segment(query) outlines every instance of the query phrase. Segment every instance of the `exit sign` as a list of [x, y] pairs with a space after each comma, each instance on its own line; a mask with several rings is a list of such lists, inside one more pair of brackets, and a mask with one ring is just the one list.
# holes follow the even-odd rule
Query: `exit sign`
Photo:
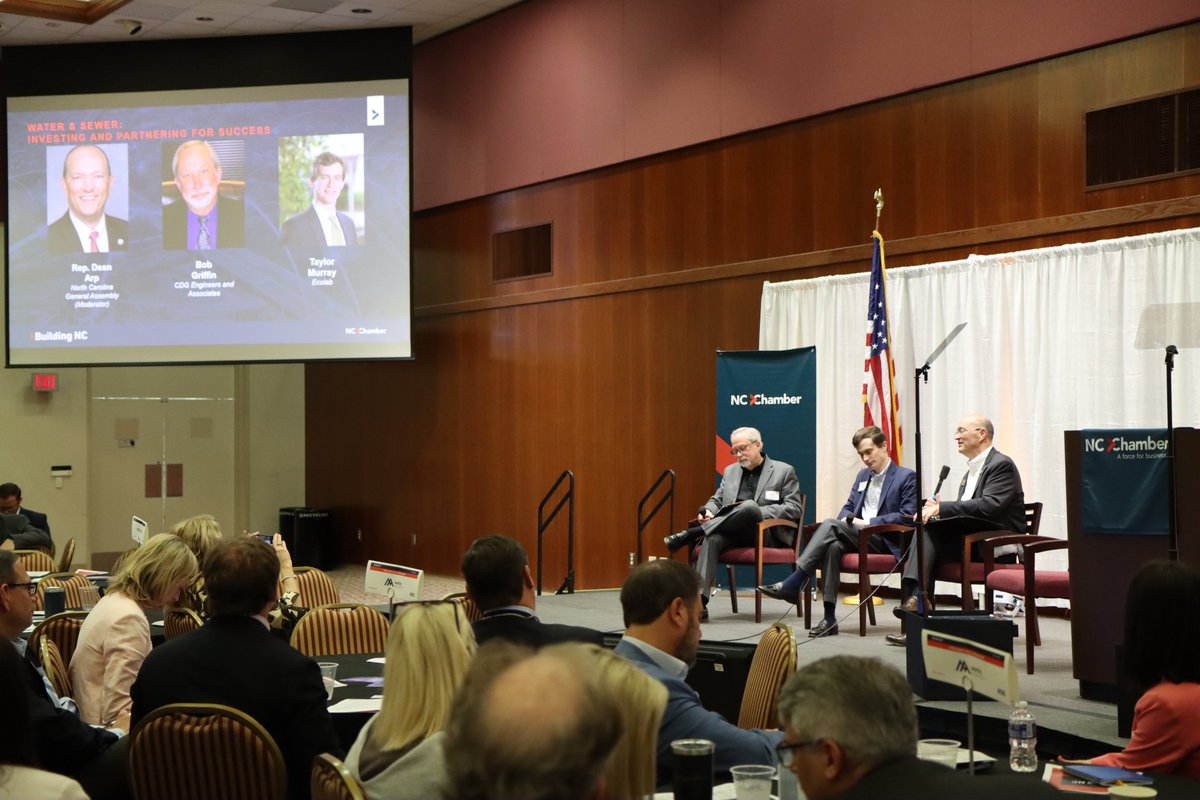
[[55, 391], [58, 387], [58, 377], [56, 373], [32, 373], [32, 387], [35, 391], [44, 392], [48, 392]]

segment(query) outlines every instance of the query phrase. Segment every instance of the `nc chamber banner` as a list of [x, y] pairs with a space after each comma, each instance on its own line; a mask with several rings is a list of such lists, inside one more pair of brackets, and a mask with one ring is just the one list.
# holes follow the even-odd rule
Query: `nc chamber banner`
[[1083, 531], [1093, 533], [1158, 535], [1168, 533], [1168, 507], [1167, 431], [1163, 429], [1127, 429], [1123, 430], [1084, 430], [1081, 435], [1082, 445], [1081, 471], [1083, 518]]

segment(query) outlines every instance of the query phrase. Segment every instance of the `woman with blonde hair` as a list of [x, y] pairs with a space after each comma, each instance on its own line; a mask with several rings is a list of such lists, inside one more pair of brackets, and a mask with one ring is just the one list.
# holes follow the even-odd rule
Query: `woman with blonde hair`
[[133, 552], [110, 583], [104, 596], [87, 616], [80, 630], [77, 646], [70, 664], [70, 673], [80, 717], [85, 723], [127, 729], [132, 706], [130, 688], [151, 646], [150, 627], [144, 611], [176, 603], [182, 590], [192, 583], [198, 569], [196, 557], [178, 536], [158, 533]]
[[655, 794], [657, 738], [668, 697], [666, 686], [611, 650], [592, 644], [566, 643], [552, 646], [548, 649], [574, 659], [590, 662], [591, 668], [596, 669], [602, 686], [615, 697], [621, 712], [622, 734], [613, 752], [605, 777], [607, 795], [616, 798], [641, 798]]
[[[275, 533], [271, 542], [280, 563], [280, 598], [278, 606], [269, 616], [271, 628], [285, 628], [294, 623], [293, 606], [299, 605], [299, 582], [292, 564], [291, 556], [279, 533]], [[169, 532], [179, 537], [194, 554], [201, 570], [208, 552], [222, 537], [222, 531], [215, 517], [209, 514], [200, 514], [177, 522]], [[207, 594], [202, 573], [198, 573], [192, 584], [186, 588], [179, 598], [177, 604], [193, 611], [203, 620], [208, 620]]]
[[452, 700], [477, 649], [472, 627], [456, 602], [401, 604], [404, 609], [392, 624], [387, 643], [382, 708], [362, 729], [344, 762], [363, 786], [370, 800], [441, 797], [446, 784], [443, 751], [443, 730], [448, 719]]

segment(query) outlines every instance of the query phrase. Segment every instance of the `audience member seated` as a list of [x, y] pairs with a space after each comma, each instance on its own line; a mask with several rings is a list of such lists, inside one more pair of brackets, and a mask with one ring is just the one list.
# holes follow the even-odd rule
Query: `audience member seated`
[[891, 798], [950, 798], [968, 800], [1003, 800], [1059, 797], [1059, 792], [1034, 776], [970, 774], [916, 758], [918, 727], [911, 689], [902, 673], [876, 659], [842, 655], [818, 660], [800, 669], [782, 688], [778, 706], [787, 734], [778, 748], [781, 763], [793, 772], [808, 800], [887, 800]]
[[553, 645], [549, 652], [566, 658], [578, 660], [582, 669], [597, 669], [602, 685], [619, 706], [623, 733], [616, 746], [605, 774], [606, 794], [612, 798], [642, 798], [654, 795], [656, 780], [656, 742], [667, 700], [666, 687], [630, 662], [601, 646], [576, 643]]
[[552, 643], [574, 641], [603, 645], [602, 632], [583, 627], [542, 623], [535, 612], [536, 601], [535, 584], [529, 569], [527, 554], [520, 543], [507, 536], [492, 534], [476, 539], [463, 557], [462, 568], [468, 596], [472, 598], [483, 613], [483, 618], [474, 624], [476, 639], [481, 644], [493, 638], [499, 638], [536, 648]]
[[151, 650], [150, 626], [145, 611], [174, 603], [182, 590], [192, 582], [197, 571], [196, 559], [180, 539], [172, 534], [159, 534], [150, 538], [127, 559], [121, 570], [110, 582], [105, 594], [84, 620], [70, 665], [71, 682], [83, 722], [128, 730], [132, 704], [129, 691], [144, 660]]
[[347, 755], [346, 766], [363, 785], [369, 800], [423, 800], [442, 796], [446, 781], [443, 754], [443, 730], [449, 716], [451, 702], [465, 675], [476, 647], [473, 632], [455, 603], [410, 603], [392, 624], [387, 643], [382, 710], [366, 723]]
[[1135, 706], [1131, 738], [1124, 750], [1091, 759], [1091, 763], [1154, 773], [1173, 773], [1200, 780], [1200, 573], [1183, 562], [1159, 560], [1146, 563], [1133, 578], [1126, 598], [1124, 652], [1127, 673], [1144, 693]]
[[546, 800], [604, 798], [604, 771], [621, 733], [620, 711], [614, 698], [602, 686], [593, 661], [564, 657], [552, 648], [535, 652], [507, 642], [493, 641], [481, 647], [452, 706], [445, 739], [445, 756], [449, 787], [445, 797], [461, 800]]
[[203, 569], [211, 619], [199, 629], [157, 646], [147, 658], [132, 688], [134, 725], [148, 713], [169, 703], [190, 702], [218, 703], [235, 707], [259, 721], [280, 746], [288, 769], [289, 798], [310, 798], [311, 765], [315, 756], [326, 752], [341, 758], [343, 752], [327, 709], [327, 696], [317, 663], [269, 632], [267, 614], [277, 605], [280, 563], [275, 550], [252, 535], [219, 542], [207, 554]]
[[657, 753], [658, 786], [668, 784], [674, 771], [670, 743], [677, 739], [698, 738], [712, 740], [716, 746], [714, 766], [719, 779], [728, 777], [730, 766], [755, 764], [774, 765], [776, 761], [775, 745], [783, 738], [781, 732], [739, 728], [717, 713], [704, 709], [697, 693], [685, 681], [688, 671], [695, 663], [700, 637], [700, 578], [695, 571], [680, 562], [666, 559], [641, 563], [627, 578], [620, 594], [626, 632], [614, 651], [665, 685], [668, 691], [668, 699], [658, 736]]
[[49, 538], [51, 531], [46, 514], [23, 507], [22, 491], [18, 485], [12, 482], [0, 484], [0, 515], [19, 514], [25, 516], [33, 527], [45, 532], [46, 536]]
[[33, 526], [23, 514], [2, 514], [0, 518], [0, 549], [14, 549], [21, 550], [42, 549], [49, 552], [53, 549], [52, 539], [46, 532]]
[[[105, 730], [84, 724], [73, 709], [59, 699], [41, 671], [29, 659], [21, 658], [22, 682], [32, 721], [31, 725], [19, 731], [31, 739], [38, 762], [44, 769], [76, 779], [94, 800], [128, 797], [129, 791], [125, 768], [127, 738], [120, 737], [120, 732]], [[0, 552], [0, 633], [10, 641], [17, 655], [25, 656], [26, 643], [20, 636], [33, 620], [35, 588], [22, 564], [13, 552]]]
[[[194, 582], [181, 594], [178, 604], [195, 612], [204, 620], [208, 619], [207, 597], [202, 570], [206, 554], [223, 537], [220, 525], [212, 515], [202, 514], [178, 521], [169, 532], [180, 537], [196, 557], [201, 569]], [[271, 540], [280, 562], [281, 584], [279, 605], [268, 615], [272, 629], [290, 629], [298, 617], [296, 606], [300, 606], [299, 583], [293, 568], [290, 554], [280, 534], [276, 533]]]
[[[76, 781], [64, 776], [38, 769], [34, 741], [29, 735], [32, 724], [29, 698], [25, 692], [9, 691], [0, 706], [0, 798], [37, 798], [41, 800], [88, 800], [88, 796]], [[18, 687], [24, 679], [21, 658], [13, 648], [0, 645], [0, 686]]]

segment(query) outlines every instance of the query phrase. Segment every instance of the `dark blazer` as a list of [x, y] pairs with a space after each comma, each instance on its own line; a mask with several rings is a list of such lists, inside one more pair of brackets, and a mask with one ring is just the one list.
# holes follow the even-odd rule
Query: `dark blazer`
[[1015, 797], [1026, 798], [1060, 798], [1065, 795], [1034, 776], [1009, 774], [979, 774], [974, 776], [910, 756], [904, 756], [879, 766], [867, 774], [856, 784], [838, 796], [838, 800], [907, 800], [913, 797], [925, 800], [1010, 800]]
[[[280, 243], [286, 247], [327, 247], [323, 226], [314, 207], [310, 205], [307, 209], [288, 218], [281, 227]], [[348, 247], [358, 244], [354, 223], [347, 214], [336, 212]]]
[[999, 529], [1024, 532], [1026, 528], [1023, 491], [1019, 472], [1012, 459], [993, 448], [981, 469], [972, 497], [963, 499], [967, 476], [963, 477], [958, 490], [959, 500], [939, 502], [939, 517], [944, 518], [959, 516], [969, 516], [995, 522]]
[[41, 673], [26, 659], [20, 659], [23, 663], [25, 686], [28, 695], [35, 749], [43, 768], [61, 774], [74, 776], [118, 740], [118, 736], [110, 731], [95, 728], [82, 722], [77, 715], [55, 705], [47, 694]]
[[719, 779], [726, 776], [732, 766], [747, 764], [776, 765], [775, 745], [784, 739], [782, 732], [739, 728], [717, 713], [704, 708], [696, 691], [682, 679], [667, 673], [643, 651], [623, 638], [613, 650], [667, 687], [668, 697], [657, 740], [657, 786], [670, 785], [673, 769], [673, 762], [670, 744], [673, 740], [685, 738], [707, 739], [715, 743], [714, 769]]
[[[865, 521], [869, 524], [911, 524], [917, 509], [916, 475], [914, 471], [891, 462], [884, 474], [884, 479], [877, 516]], [[873, 475], [869, 468], [863, 468], [856, 476], [848, 498], [837, 518], [844, 519], [850, 514], [860, 519], [865, 499], [865, 490], [860, 490]]]
[[15, 549], [23, 550], [39, 548], [53, 549], [53, 543], [48, 532], [33, 525], [23, 512], [18, 514], [0, 515], [0, 543], [8, 538], [12, 538]]
[[48, 521], [47, 515], [24, 507], [20, 507], [17, 513], [26, 517], [32, 526], [50, 534], [51, 530]]
[[561, 624], [543, 623], [529, 612], [525, 613], [515, 609], [506, 609], [483, 613], [483, 618], [472, 624], [477, 642], [481, 644], [490, 639], [496, 638], [535, 648], [563, 642], [580, 642], [600, 645], [604, 644], [602, 632], [588, 628]]
[[[217, 204], [218, 224], [216, 249], [244, 247], [244, 204], [242, 200], [219, 195]], [[168, 249], [187, 249], [187, 204], [180, 200], [163, 208], [163, 248]]]
[[327, 698], [317, 663], [272, 634], [258, 619], [247, 617], [214, 617], [199, 629], [154, 648], [145, 660], [131, 689], [133, 726], [153, 709], [175, 702], [201, 702], [226, 704], [245, 712], [261, 723], [279, 745], [288, 767], [290, 798], [309, 798], [312, 758], [326, 751], [340, 758], [344, 755], [327, 708]]
[[[69, 212], [65, 212], [62, 216], [47, 227], [47, 250], [51, 253], [85, 253], [76, 231], [69, 217]], [[128, 225], [126, 220], [106, 214], [106, 225], [109, 242], [109, 251], [126, 251], [128, 240]]]
[[[785, 462], [773, 460], [765, 456], [754, 499], [761, 509], [763, 518], [780, 518], [797, 521], [800, 515], [800, 491], [797, 477], [793, 467]], [[724, 470], [721, 484], [717, 491], [701, 509], [708, 508], [714, 515], [722, 508], [736, 502], [743, 472], [741, 465], [735, 462]], [[768, 500], [764, 495], [769, 491], [778, 492], [778, 499]]]

